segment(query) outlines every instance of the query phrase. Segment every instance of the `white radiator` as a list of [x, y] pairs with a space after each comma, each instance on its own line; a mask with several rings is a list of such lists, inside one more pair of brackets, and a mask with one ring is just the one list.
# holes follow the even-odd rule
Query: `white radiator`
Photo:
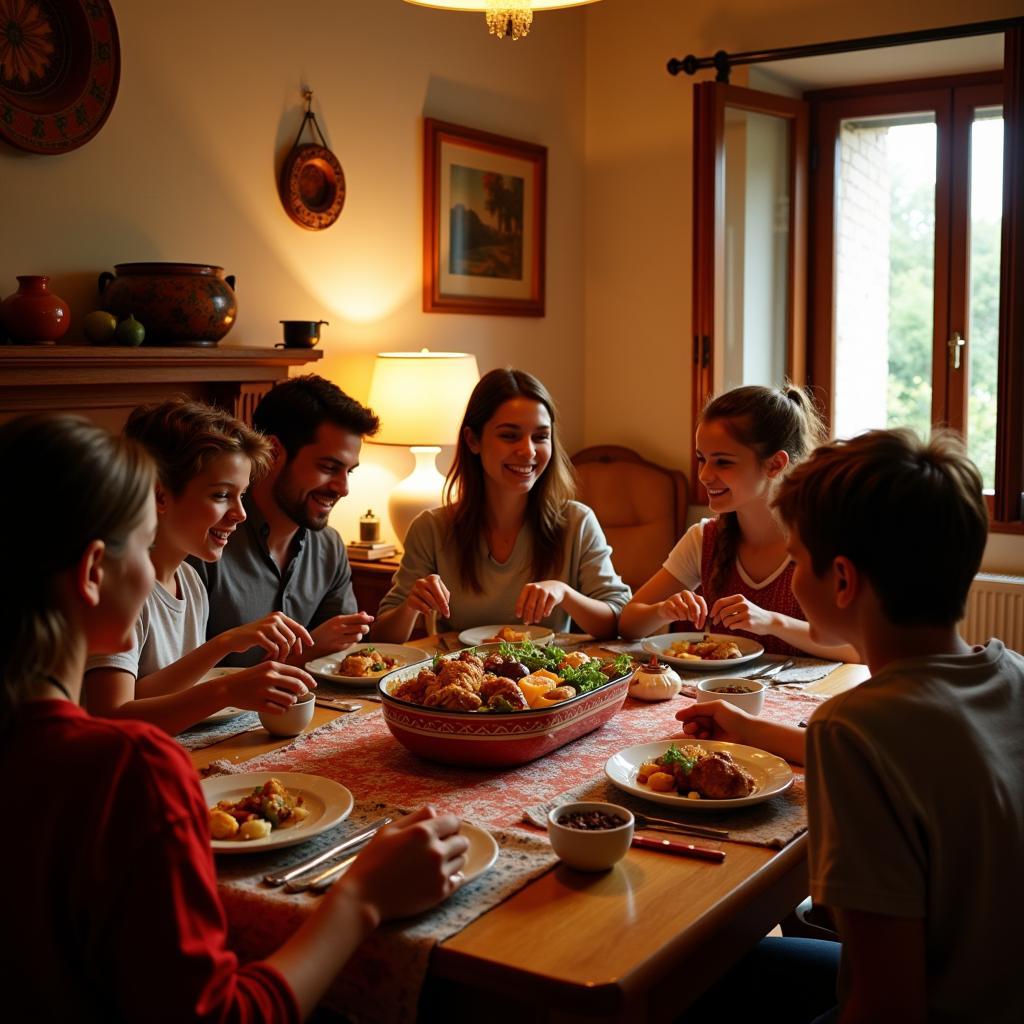
[[982, 644], [992, 637], [1000, 638], [1009, 648], [1024, 653], [1024, 577], [981, 573], [976, 576], [969, 592], [965, 616], [960, 625], [963, 638], [971, 644]]

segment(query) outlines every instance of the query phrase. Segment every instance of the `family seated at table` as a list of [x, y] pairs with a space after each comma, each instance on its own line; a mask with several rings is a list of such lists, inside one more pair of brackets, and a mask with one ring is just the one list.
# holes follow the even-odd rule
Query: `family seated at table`
[[217, 891], [205, 802], [188, 755], [166, 732], [146, 722], [91, 717], [79, 706], [86, 657], [124, 652], [134, 645], [135, 626], [156, 578], [149, 552], [157, 533], [153, 466], [143, 447], [71, 416], [30, 416], [0, 426], [0, 460], [27, 495], [57, 494], [61, 500], [7, 501], [0, 506], [0, 530], [13, 539], [7, 563], [13, 581], [0, 598], [0, 769], [7, 781], [4, 815], [11, 826], [0, 859], [9, 879], [4, 946], [5, 1012], [11, 1021], [299, 1021], [311, 1012], [342, 964], [379, 922], [421, 912], [460, 886], [467, 844], [456, 817], [423, 809], [384, 829], [299, 929], [267, 960], [242, 967], [227, 946], [227, 925]]
[[[557, 436], [555, 406], [540, 381], [520, 371], [497, 370], [482, 378], [469, 402], [443, 507], [415, 521], [401, 569], [376, 621], [356, 609], [344, 547], [326, 521], [377, 422], [372, 413], [320, 378], [296, 378], [273, 389], [253, 417], [262, 437], [226, 416], [183, 401], [136, 412], [121, 440], [70, 417], [28, 417], [0, 426], [0, 457], [26, 492], [55, 490], [62, 504], [4, 503], [0, 525], [17, 543], [0, 626], [0, 763], [10, 779], [34, 765], [33, 793], [15, 787], [11, 812], [22, 831], [3, 853], [9, 876], [17, 875], [13, 927], [43, 929], [39, 946], [24, 944], [12, 969], [37, 1014], [147, 1018], [144, 996], [173, 987], [174, 1020], [213, 1019], [228, 1006], [282, 1020], [310, 1010], [340, 963], [379, 920], [425, 908], [458, 887], [465, 844], [455, 819], [425, 810], [384, 832], [296, 935], [265, 963], [239, 968], [226, 946], [202, 798], [187, 760], [168, 735], [222, 703], [285, 707], [314, 683], [299, 664], [361, 638], [406, 639], [418, 614], [436, 611], [445, 626], [517, 619], [563, 628], [572, 622], [596, 636], [639, 635], [683, 617], [699, 628], [753, 635], [805, 653], [867, 660], [873, 680], [817, 709], [807, 731], [788, 730], [714, 702], [680, 712], [686, 735], [743, 740], [807, 764], [812, 895], [835, 912], [845, 962], [841, 999], [845, 1019], [1021, 1019], [1023, 997], [1011, 983], [1013, 940], [1000, 932], [1024, 905], [1024, 883], [1015, 865], [1024, 844], [1024, 660], [995, 641], [973, 652], [955, 630], [986, 541], [987, 517], [978, 471], [949, 436], [923, 444], [907, 432], [880, 432], [818, 448], [812, 407], [799, 389], [740, 388], [709, 404], [698, 429], [699, 470], [717, 517], [692, 529], [631, 603], [593, 512], [573, 500], [568, 463]], [[228, 649], [251, 664], [241, 683], [192, 684]], [[118, 719], [90, 718], [78, 706], [87, 656], [107, 658], [86, 676], [86, 701]], [[136, 954], [132, 938], [141, 928], [164, 944], [162, 956]], [[197, 588], [185, 556], [199, 560]], [[735, 999], [735, 983], [716, 998]]]

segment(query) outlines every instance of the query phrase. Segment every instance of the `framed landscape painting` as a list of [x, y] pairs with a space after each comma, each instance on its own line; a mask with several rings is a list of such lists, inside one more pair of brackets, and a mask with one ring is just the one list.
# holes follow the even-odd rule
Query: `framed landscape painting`
[[545, 147], [426, 118], [425, 122], [424, 205], [424, 311], [533, 316], [544, 316], [545, 203], [547, 151]]

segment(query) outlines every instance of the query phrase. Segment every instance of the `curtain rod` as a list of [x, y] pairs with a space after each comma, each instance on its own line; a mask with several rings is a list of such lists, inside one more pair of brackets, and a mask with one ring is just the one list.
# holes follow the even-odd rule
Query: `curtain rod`
[[716, 80], [728, 83], [731, 68], [735, 66], [896, 46], [999, 33], [1014, 27], [1024, 27], [1024, 16], [963, 25], [943, 27], [869, 37], [746, 52], [731, 55], [721, 50], [709, 57], [699, 58], [692, 54], [682, 58], [671, 58], [667, 63], [667, 71], [674, 76], [682, 72], [692, 76], [699, 70], [713, 68], [717, 71]]

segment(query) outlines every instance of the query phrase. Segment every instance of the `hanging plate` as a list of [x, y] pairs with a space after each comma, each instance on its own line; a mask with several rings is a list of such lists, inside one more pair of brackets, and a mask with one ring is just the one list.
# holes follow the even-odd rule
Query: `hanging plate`
[[0, 0], [0, 137], [19, 149], [40, 154], [61, 154], [82, 146], [100, 130], [113, 106], [119, 85], [120, 55], [117, 27], [109, 0], [65, 0], [61, 3]]
[[283, 166], [280, 184], [280, 194], [287, 213], [297, 224], [311, 230], [321, 230], [330, 226], [338, 219], [344, 205], [346, 191], [343, 169], [334, 154], [323, 145], [307, 144], [293, 148]]

